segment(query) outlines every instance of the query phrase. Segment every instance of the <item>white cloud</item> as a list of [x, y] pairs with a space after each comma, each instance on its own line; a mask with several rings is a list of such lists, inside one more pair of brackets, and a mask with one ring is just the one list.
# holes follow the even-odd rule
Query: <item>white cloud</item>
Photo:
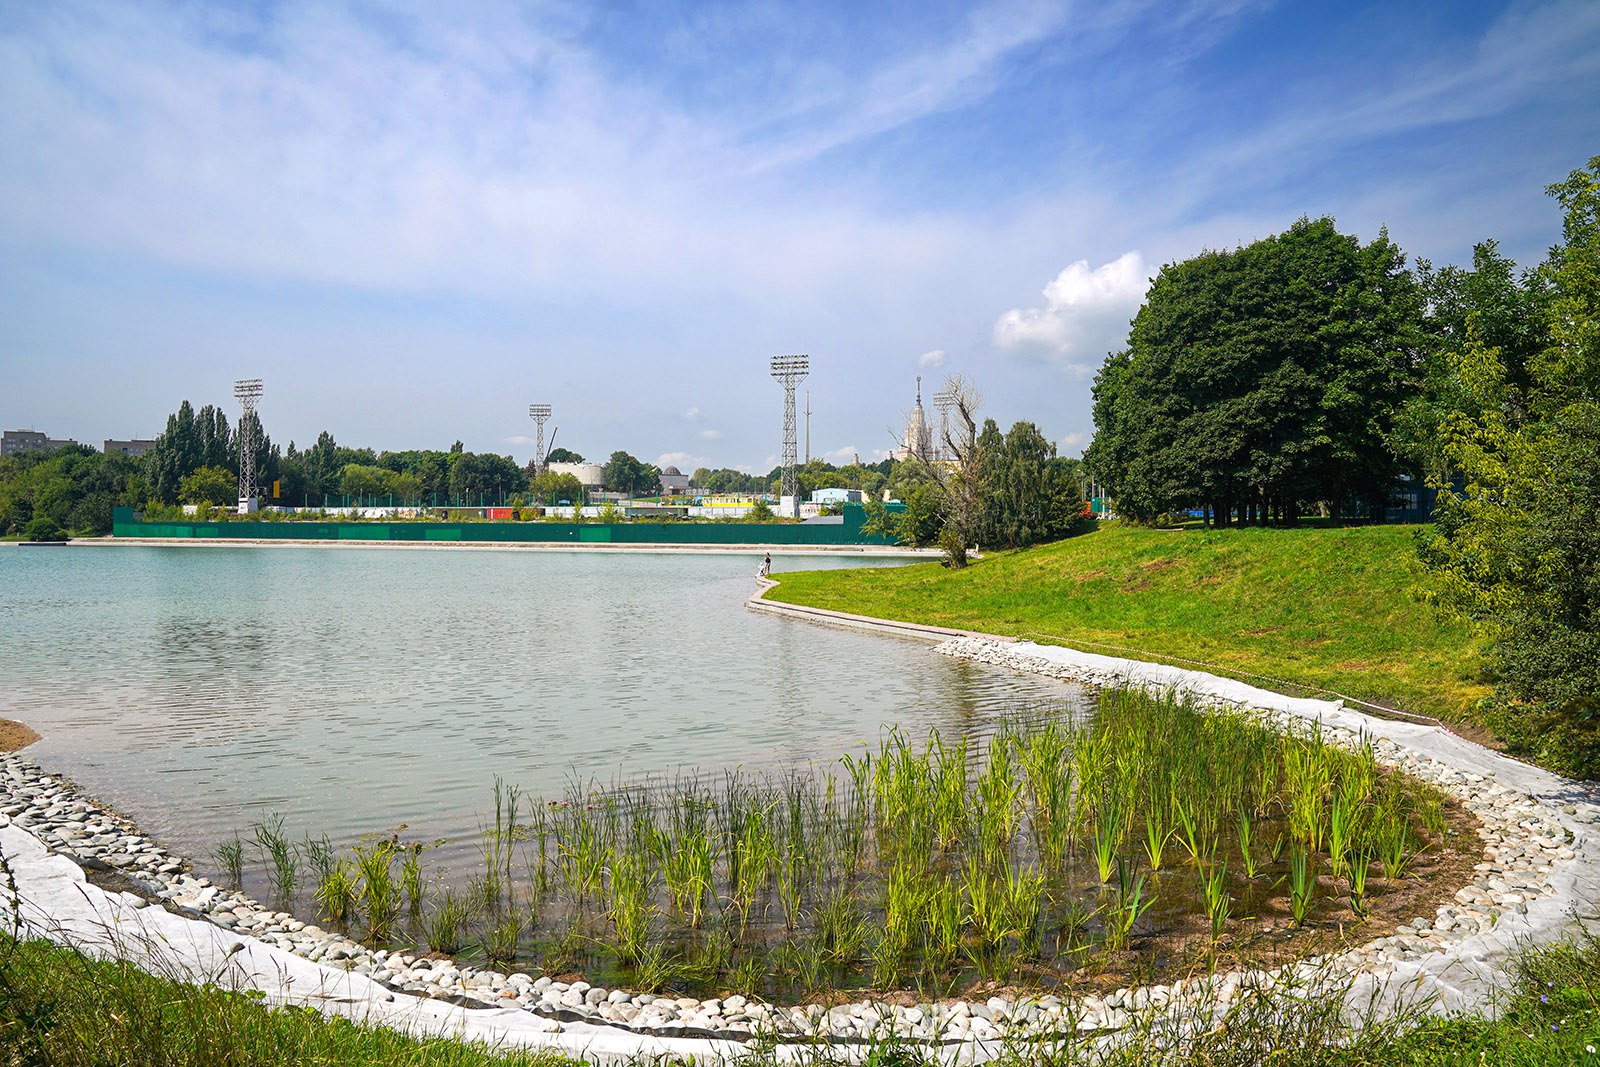
[[1042, 350], [1080, 367], [1096, 362], [1104, 352], [1121, 344], [1129, 319], [1140, 304], [1149, 285], [1147, 270], [1141, 255], [1136, 249], [1092, 270], [1087, 259], [1074, 262], [1061, 271], [1044, 289], [1044, 307], [1011, 309], [999, 317], [993, 330], [994, 343], [1001, 348]]
[[710, 465], [709, 461], [704, 457], [695, 456], [683, 451], [676, 451], [661, 454], [654, 461], [654, 465], [659, 468], [664, 469], [670, 466], [675, 466], [685, 473], [691, 473], [696, 468]]
[[534, 438], [524, 435], [514, 435], [507, 437], [501, 438], [500, 443], [505, 444], [523, 446], [535, 444]]
[[699, 432], [697, 435], [700, 439], [709, 441], [720, 439], [723, 435], [722, 431], [717, 429], [706, 429]]
[[1089, 434], [1082, 432], [1069, 432], [1062, 437], [1057, 444], [1058, 454], [1064, 456], [1072, 456], [1080, 453], [1089, 440]]
[[862, 450], [853, 445], [847, 445], [822, 454], [822, 458], [835, 466], [844, 466], [852, 464], [858, 455], [863, 463], [876, 463], [888, 457], [890, 453], [886, 450], [880, 449]]
[[684, 420], [691, 422], [698, 422], [703, 420], [705, 416], [699, 407], [690, 407], [684, 414]]
[[943, 367], [948, 359], [945, 350], [937, 349], [923, 353], [918, 360], [918, 367], [922, 369], [930, 369]]

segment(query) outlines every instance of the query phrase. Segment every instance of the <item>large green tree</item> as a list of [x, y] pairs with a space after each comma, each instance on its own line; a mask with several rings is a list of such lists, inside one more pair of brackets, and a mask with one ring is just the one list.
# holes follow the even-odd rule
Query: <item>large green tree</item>
[[1203, 507], [1221, 523], [1294, 523], [1308, 506], [1325, 501], [1336, 519], [1354, 509], [1380, 513], [1402, 469], [1387, 441], [1397, 412], [1421, 381], [1424, 347], [1421, 294], [1402, 253], [1383, 233], [1368, 245], [1338, 232], [1332, 219], [1302, 219], [1283, 233], [1231, 251], [1214, 251], [1162, 268], [1132, 324], [1126, 350], [1109, 356], [1093, 387], [1096, 436], [1084, 459], [1129, 518], [1149, 520], [1166, 511]]
[[234, 505], [238, 499], [238, 477], [226, 468], [217, 466], [203, 466], [181, 478], [179, 496], [180, 502], [185, 504]]
[[1065, 538], [1081, 527], [1084, 505], [1075, 462], [1057, 456], [1054, 444], [1030, 421], [1019, 421], [1003, 436], [993, 420], [987, 420], [979, 437], [980, 453], [988, 469], [985, 478], [985, 505], [978, 538], [986, 546], [1016, 548]]
[[[1430, 568], [1428, 591], [1435, 600], [1480, 621], [1489, 633], [1490, 666], [1498, 683], [1489, 719], [1514, 749], [1570, 774], [1600, 778], [1600, 155], [1548, 190], [1564, 208], [1563, 240], [1540, 269], [1542, 278], [1521, 288], [1541, 295], [1523, 306], [1529, 321], [1508, 332], [1484, 314], [1470, 314], [1449, 362], [1462, 399], [1440, 421], [1437, 434], [1453, 480], [1441, 480], [1436, 527], [1420, 538], [1420, 553]], [[1537, 330], [1538, 345], [1527, 345], [1525, 328]]]
[[618, 450], [612, 453], [603, 469], [604, 484], [608, 490], [633, 496], [653, 495], [660, 492], [660, 472], [653, 466], [645, 463], [625, 451]]

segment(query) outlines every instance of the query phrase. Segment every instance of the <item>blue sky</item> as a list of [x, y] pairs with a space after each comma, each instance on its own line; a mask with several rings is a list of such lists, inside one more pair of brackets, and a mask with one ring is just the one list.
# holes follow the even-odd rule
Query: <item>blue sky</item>
[[811, 354], [812, 453], [840, 461], [881, 456], [910, 404], [914, 375], [965, 374], [1001, 425], [1029, 417], [1073, 455], [1088, 441], [1090, 380], [1162, 263], [1281, 231], [1302, 214], [1329, 214], [1366, 241], [1383, 225], [1411, 256], [1460, 263], [1485, 236], [1529, 264], [1559, 237], [1559, 217], [1541, 189], [1600, 151], [1600, 3], [1283, 3], [1223, 2], [714, 4], [36, 3], [0, 3], [0, 424], [81, 439], [154, 435], [180, 399], [230, 404], [234, 378], [264, 377], [263, 418], [275, 441], [307, 443], [326, 427], [343, 443], [389, 448], [465, 446], [530, 457], [528, 402], [552, 403], [560, 444], [599, 457], [619, 448], [664, 465], [771, 467], [780, 447], [782, 390], [765, 373], [771, 354]]

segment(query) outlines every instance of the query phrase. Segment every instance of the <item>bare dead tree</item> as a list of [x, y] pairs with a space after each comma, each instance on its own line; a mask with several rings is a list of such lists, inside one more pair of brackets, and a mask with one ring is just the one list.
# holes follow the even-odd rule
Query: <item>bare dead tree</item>
[[974, 385], [958, 374], [946, 378], [943, 392], [938, 397], [941, 409], [937, 448], [931, 458], [917, 456], [914, 451], [904, 461], [914, 469], [913, 479], [930, 482], [935, 490], [939, 528], [937, 544], [944, 553], [949, 566], [960, 568], [968, 563], [968, 551], [980, 526], [986, 495], [986, 465], [981, 454], [977, 417], [982, 398]]

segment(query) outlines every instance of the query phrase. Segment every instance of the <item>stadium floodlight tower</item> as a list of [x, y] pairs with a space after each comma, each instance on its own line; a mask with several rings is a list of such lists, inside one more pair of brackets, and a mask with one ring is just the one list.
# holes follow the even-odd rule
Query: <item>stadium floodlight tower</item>
[[946, 447], [945, 443], [949, 436], [949, 411], [956, 401], [956, 394], [950, 390], [944, 390], [934, 395], [932, 399], [935, 406], [939, 413], [940, 423], [939, 436], [933, 447], [934, 458], [945, 458], [942, 454]]
[[536, 424], [536, 449], [534, 460], [536, 476], [544, 473], [545, 466], [544, 435], [545, 422], [552, 416], [552, 406], [548, 404], [531, 404], [529, 408], [529, 414]]
[[790, 517], [799, 517], [798, 482], [796, 472], [798, 446], [795, 396], [797, 385], [809, 375], [809, 356], [804, 354], [772, 356], [770, 361], [771, 375], [781, 383], [785, 390], [784, 432], [781, 464], [782, 468], [781, 497], [790, 506]]
[[242, 410], [237, 429], [237, 440], [239, 448], [239, 512], [244, 513], [253, 513], [257, 510], [255, 456], [259, 431], [259, 420], [256, 414], [257, 405], [263, 393], [263, 384], [260, 378], [237, 380], [234, 385], [234, 395], [239, 400]]

